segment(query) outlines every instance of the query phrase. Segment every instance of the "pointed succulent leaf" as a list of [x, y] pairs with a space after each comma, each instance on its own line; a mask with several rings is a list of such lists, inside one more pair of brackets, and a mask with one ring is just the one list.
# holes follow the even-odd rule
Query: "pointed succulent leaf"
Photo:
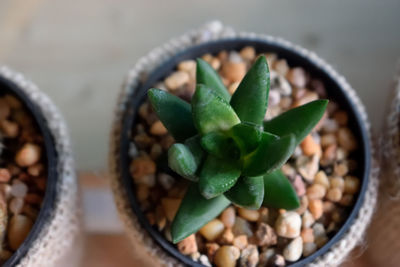
[[227, 130], [240, 122], [238, 117], [228, 102], [227, 102], [220, 97], [209, 88], [204, 85], [198, 84], [196, 90], [196, 91], [192, 99], [192, 109], [193, 119], [196, 127], [202, 135], [213, 131], [220, 130]]
[[232, 97], [230, 103], [233, 108], [239, 117], [241, 121], [251, 122], [257, 124], [262, 124], [267, 108], [270, 83], [270, 78], [268, 65], [265, 56], [260, 56], [247, 73], [239, 85]]
[[281, 167], [291, 156], [295, 148], [295, 139], [294, 135], [290, 134], [275, 140], [269, 136], [264, 134], [261, 143], [258, 148], [244, 159], [244, 164], [242, 174], [248, 176], [256, 176], [263, 175], [276, 169]]
[[215, 157], [209, 154], [203, 165], [200, 172], [199, 184], [199, 188], [201, 193], [206, 199], [210, 199], [222, 194], [231, 188], [237, 181], [239, 177], [241, 172], [239, 167], [237, 163], [229, 160], [220, 159]]
[[200, 194], [198, 186], [196, 183], [192, 183], [189, 187], [172, 223], [171, 229], [172, 239], [173, 243], [177, 243], [192, 234], [196, 232], [207, 223], [219, 215], [231, 202], [222, 195], [209, 200], [205, 198]]
[[277, 170], [264, 176], [264, 186], [265, 190], [264, 195], [263, 206], [274, 208], [281, 209], [291, 210], [299, 208], [300, 202], [295, 190], [289, 181], [287, 177], [283, 174], [281, 170]]
[[298, 145], [312, 130], [321, 119], [326, 109], [329, 100], [316, 100], [301, 106], [294, 108], [283, 113], [279, 115], [271, 120], [264, 122], [264, 130], [270, 132], [279, 136], [284, 136], [291, 133], [295, 134], [296, 140], [296, 145]]
[[168, 151], [168, 163], [170, 168], [177, 173], [183, 177], [189, 180], [194, 181], [198, 181], [198, 177], [195, 175], [199, 165], [196, 161], [196, 159], [188, 147], [183, 144], [175, 143], [170, 148]]
[[212, 89], [217, 94], [227, 102], [229, 102], [231, 97], [229, 93], [223, 83], [221, 79], [219, 74], [205, 61], [199, 58], [197, 59], [196, 78], [196, 83], [199, 84], [203, 84], [208, 87]]
[[255, 150], [261, 141], [262, 133], [259, 126], [254, 124], [243, 122], [239, 124], [238, 124], [233, 127], [228, 131], [229, 135], [233, 138], [240, 149], [242, 154], [242, 155], [246, 155], [251, 152]]
[[259, 209], [263, 201], [264, 197], [264, 180], [263, 176], [249, 177], [244, 177], [242, 176], [232, 188], [224, 194], [232, 203], [240, 207], [248, 209]]
[[218, 131], [214, 131], [206, 134], [201, 138], [201, 144], [204, 150], [205, 150], [210, 154], [220, 158], [229, 158], [237, 161], [240, 157], [240, 151], [235, 142], [232, 138], [223, 133]]
[[192, 116], [191, 108], [190, 104], [175, 96], [165, 91], [157, 89], [150, 89], [148, 92], [148, 96], [151, 103], [154, 109], [162, 123], [167, 128], [169, 133], [179, 142], [183, 141], [188, 138], [195, 135], [197, 132], [195, 127], [193, 123]]

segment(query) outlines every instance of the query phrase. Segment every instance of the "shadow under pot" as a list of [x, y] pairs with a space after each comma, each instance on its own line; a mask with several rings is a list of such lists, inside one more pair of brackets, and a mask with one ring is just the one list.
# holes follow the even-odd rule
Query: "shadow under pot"
[[38, 107], [26, 93], [14, 82], [0, 75], [0, 207], [0, 238], [2, 249], [0, 253], [0, 261], [3, 266], [15, 266], [21, 262], [38, 239], [41, 233], [50, 221], [56, 198], [56, 186], [58, 178], [56, 167], [58, 158], [56, 152], [53, 138], [43, 115]]
[[[171, 57], [148, 74], [146, 79], [135, 86], [123, 115], [119, 143], [119, 156], [116, 163], [120, 171], [119, 177], [128, 197], [130, 207], [140, 224], [156, 243], [171, 257], [181, 263], [193, 266], [207, 265], [244, 266], [259, 264], [263, 266], [302, 266], [320, 259], [345, 237], [351, 226], [358, 221], [358, 213], [363, 204], [370, 180], [371, 156], [369, 136], [363, 116], [348, 91], [338, 79], [324, 67], [293, 49], [279, 43], [258, 39], [237, 38], [210, 42], [191, 47]], [[284, 166], [282, 170], [294, 187], [300, 200], [300, 208], [293, 211], [280, 210], [269, 207], [263, 207], [256, 211], [251, 211], [231, 205], [194, 235], [175, 245], [171, 241], [171, 224], [188, 186], [188, 182], [169, 169], [166, 158], [168, 148], [175, 142], [159, 120], [147, 99], [147, 91], [153, 87], [163, 89], [189, 102], [195, 89], [196, 58], [203, 58], [219, 73], [229, 93], [234, 93], [244, 75], [260, 53], [266, 56], [271, 73], [269, 104], [265, 120], [269, 120], [291, 108], [322, 98], [330, 101], [325, 115], [310, 135], [305, 138]], [[295, 229], [291, 235], [281, 231], [285, 228]]]

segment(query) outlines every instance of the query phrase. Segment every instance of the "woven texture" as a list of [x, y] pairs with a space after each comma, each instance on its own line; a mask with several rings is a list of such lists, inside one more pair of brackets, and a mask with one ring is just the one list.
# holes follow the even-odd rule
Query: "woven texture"
[[74, 163], [71, 150], [70, 141], [64, 120], [59, 111], [48, 97], [36, 87], [37, 86], [20, 74], [13, 71], [6, 67], [0, 67], [0, 75], [13, 82], [24, 91], [28, 98], [38, 106], [44, 117], [48, 127], [54, 139], [56, 151], [58, 155], [57, 170], [59, 178], [57, 185], [56, 202], [51, 214], [45, 223], [37, 238], [17, 266], [24, 267], [70, 266], [79, 266], [81, 248], [82, 242], [81, 225], [80, 202], [78, 196], [78, 189]]
[[392, 267], [399, 266], [400, 258], [400, 238], [400, 231], [399, 227], [400, 223], [400, 142], [399, 138], [400, 108], [400, 67], [394, 80], [394, 84], [392, 94], [389, 100], [391, 103], [385, 126], [385, 133], [381, 140], [382, 173], [380, 177], [382, 182], [380, 188], [379, 205], [372, 224], [368, 232], [368, 249], [366, 254], [368, 262], [373, 266], [383, 266]]
[[[264, 40], [280, 46], [292, 49], [329, 73], [344, 89], [361, 115], [364, 124], [368, 131], [370, 127], [364, 107], [355, 92], [342, 76], [337, 73], [333, 68], [315, 54], [307, 50], [282, 39], [266, 35], [261, 35], [253, 33], [237, 33], [231, 28], [223, 26], [220, 22], [214, 21], [196, 30], [189, 32], [178, 38], [171, 40], [162, 46], [153, 50], [147, 55], [139, 60], [135, 66], [129, 72], [118, 101], [113, 128], [111, 135], [110, 161], [111, 183], [112, 188], [119, 213], [129, 237], [135, 245], [136, 249], [140, 248], [158, 264], [168, 266], [175, 266], [182, 265], [174, 258], [170, 257], [149, 235], [141, 226], [131, 208], [126, 191], [131, 189], [123, 188], [119, 166], [119, 158], [122, 118], [128, 102], [141, 77], [146, 75], [173, 55], [194, 45], [211, 41], [239, 37]], [[372, 216], [376, 202], [378, 183], [377, 177], [379, 168], [374, 160], [371, 172], [370, 182], [362, 205], [356, 218], [347, 233], [326, 253], [314, 261], [310, 266], [336, 266], [343, 262], [350, 251], [361, 241]]]

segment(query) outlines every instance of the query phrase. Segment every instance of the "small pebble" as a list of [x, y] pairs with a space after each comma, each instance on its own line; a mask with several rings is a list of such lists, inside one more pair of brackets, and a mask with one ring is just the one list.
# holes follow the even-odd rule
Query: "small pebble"
[[240, 266], [255, 267], [259, 261], [259, 253], [256, 245], [248, 245], [246, 248], [241, 251], [240, 259], [239, 260], [239, 264]]
[[179, 242], [178, 242], [177, 246], [179, 251], [184, 255], [189, 255], [193, 253], [198, 252], [198, 249], [195, 236], [196, 235], [192, 234], [191, 235]]
[[238, 209], [239, 216], [243, 218], [248, 221], [253, 222], [259, 221], [258, 220], [260, 215], [258, 211], [256, 210], [252, 210], [241, 208]]
[[158, 120], [159, 121], [154, 122], [151, 127], [150, 130], [150, 132], [151, 134], [159, 136], [160, 135], [164, 135], [168, 133], [167, 129], [165, 127], [162, 123], [162, 122]]
[[330, 178], [330, 187], [333, 188], [338, 188], [342, 190], [344, 189], [345, 183], [343, 178], [338, 176], [335, 176]]
[[227, 245], [232, 244], [232, 243], [234, 240], [235, 236], [234, 236], [232, 231], [231, 228], [226, 228], [223, 233], [221, 237], [219, 242], [220, 244], [224, 244]]
[[257, 229], [255, 233], [255, 235], [257, 239], [257, 245], [260, 246], [271, 246], [277, 244], [277, 236], [273, 228], [271, 227], [267, 224], [263, 223], [259, 223]]
[[310, 213], [311, 212], [307, 210], [303, 213], [302, 218], [302, 227], [305, 228], [309, 228], [313, 225], [315, 221], [314, 216]]
[[296, 191], [297, 195], [299, 196], [303, 196], [306, 192], [306, 186], [304, 182], [303, 181], [302, 177], [300, 175], [296, 175], [294, 180], [293, 182], [293, 186]]
[[355, 194], [359, 191], [360, 185], [360, 181], [357, 177], [353, 176], [346, 176], [344, 180], [344, 192], [350, 194], [354, 195]]
[[328, 190], [326, 197], [329, 200], [333, 202], [339, 202], [341, 200], [342, 196], [342, 190], [340, 188], [336, 187]]
[[218, 250], [220, 247], [220, 245], [216, 243], [208, 243], [204, 246], [206, 247], [207, 255], [211, 262], [213, 261], [215, 254]]
[[30, 143], [26, 143], [17, 153], [15, 159], [16, 163], [21, 167], [28, 167], [32, 165], [33, 165], [39, 161], [41, 154], [41, 148], [37, 145]]
[[293, 261], [297, 261], [301, 256], [303, 252], [303, 242], [301, 237], [298, 237], [294, 239], [284, 248], [283, 253], [285, 260], [293, 262]]
[[227, 62], [222, 65], [222, 69], [221, 71], [225, 78], [229, 80], [231, 83], [241, 81], [246, 73], [246, 64], [243, 62], [236, 62], [238, 63], [232, 62]]
[[316, 184], [318, 184], [324, 186], [326, 190], [327, 189], [330, 187], [330, 183], [328, 178], [324, 171], [320, 171], [315, 175], [314, 182]]
[[233, 241], [233, 245], [241, 250], [245, 248], [248, 244], [248, 237], [245, 235], [240, 235], [236, 237], [235, 237]]
[[19, 132], [19, 127], [17, 123], [11, 121], [5, 120], [1, 121], [0, 122], [0, 127], [2, 131], [3, 134], [9, 138], [15, 138], [18, 136]]
[[337, 134], [338, 142], [341, 147], [348, 151], [354, 151], [357, 147], [357, 143], [355, 138], [353, 134], [350, 130], [349, 128], [340, 128]]
[[240, 256], [240, 252], [239, 249], [233, 246], [221, 246], [217, 251], [214, 257], [214, 264], [218, 267], [235, 267], [236, 263]]
[[300, 235], [304, 243], [310, 242], [314, 242], [314, 236], [313, 229], [309, 228], [305, 228], [301, 231], [301, 235]]
[[290, 211], [280, 214], [275, 224], [275, 230], [278, 235], [283, 237], [290, 238], [294, 238], [299, 236], [300, 235], [301, 223], [301, 218], [299, 214], [295, 212]]
[[317, 183], [314, 183], [314, 184], [308, 187], [307, 190], [307, 195], [308, 199], [321, 199], [325, 196], [326, 192], [326, 188], [322, 185]]
[[309, 209], [315, 220], [317, 220], [322, 217], [323, 211], [323, 204], [321, 200], [319, 199], [312, 199], [314, 200], [309, 200]]
[[285, 59], [281, 59], [277, 61], [276, 61], [274, 65], [274, 67], [278, 74], [284, 76], [288, 73], [289, 69], [289, 67], [286, 60]]
[[212, 241], [216, 239], [223, 233], [224, 229], [224, 225], [221, 221], [217, 219], [213, 219], [200, 229], [199, 232], [201, 235], [209, 241]]
[[285, 263], [285, 259], [282, 255], [278, 254], [276, 254], [273, 258], [272, 260], [273, 264], [273, 266], [280, 267], [287, 265]]
[[172, 73], [170, 76], [165, 79], [165, 84], [171, 91], [175, 91], [176, 90], [184, 85], [189, 82], [190, 78], [189, 74], [187, 72], [183, 71], [179, 71]]
[[301, 145], [304, 155], [309, 156], [311, 156], [318, 153], [321, 153], [321, 148], [319, 144], [315, 142], [315, 141], [311, 135], [309, 135], [302, 141]]
[[235, 236], [241, 235], [245, 235], [249, 237], [253, 236], [253, 232], [251, 226], [248, 221], [245, 220], [240, 217], [236, 217], [234, 226], [233, 226], [232, 230]]
[[346, 162], [341, 162], [343, 163], [336, 163], [334, 166], [334, 174], [338, 176], [342, 176], [342, 177], [346, 175], [348, 172], [349, 171], [348, 166]]
[[224, 210], [221, 214], [220, 218], [222, 222], [227, 228], [231, 228], [234, 226], [236, 217], [235, 210], [233, 207], [228, 207], [228, 208]]
[[289, 81], [289, 82], [295, 86], [300, 88], [304, 88], [307, 82], [306, 77], [305, 71], [301, 68], [297, 67], [298, 68], [292, 68], [287, 74], [287, 78]]
[[256, 55], [256, 53], [254, 47], [250, 46], [248, 46], [241, 49], [240, 54], [241, 57], [245, 60], [249, 61], [253, 61], [255, 59]]
[[331, 145], [336, 145], [337, 143], [336, 136], [332, 133], [327, 133], [329, 134], [322, 135], [321, 138], [321, 145], [324, 149], [325, 148]]

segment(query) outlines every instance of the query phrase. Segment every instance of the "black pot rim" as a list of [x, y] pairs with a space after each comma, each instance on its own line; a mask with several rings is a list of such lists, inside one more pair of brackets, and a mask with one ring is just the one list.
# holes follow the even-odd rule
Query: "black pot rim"
[[135, 196], [133, 179], [129, 172], [130, 157], [128, 152], [132, 127], [135, 123], [138, 107], [145, 97], [146, 91], [163, 78], [170, 73], [179, 62], [185, 59], [192, 59], [206, 53], [216, 53], [222, 50], [236, 50], [248, 46], [254, 46], [259, 52], [276, 52], [280, 58], [286, 59], [291, 66], [300, 66], [312, 73], [314, 78], [318, 78], [323, 80], [329, 96], [332, 96], [340, 106], [344, 108], [348, 113], [352, 122], [351, 127], [357, 138], [360, 146], [357, 157], [362, 164], [359, 169], [360, 175], [362, 179], [361, 187], [354, 205], [348, 217], [340, 229], [326, 244], [311, 255], [287, 266], [303, 266], [311, 262], [328, 251], [333, 245], [339, 241], [351, 226], [361, 207], [368, 186], [371, 163], [371, 155], [369, 135], [361, 115], [355, 106], [349, 95], [339, 82], [329, 73], [324, 69], [308, 58], [298, 53], [295, 49], [286, 47], [276, 43], [262, 39], [244, 38], [239, 37], [208, 42], [203, 44], [193, 46], [172, 56], [148, 75], [146, 80], [133, 88], [133, 94], [128, 101], [127, 106], [122, 119], [122, 128], [120, 142], [120, 161], [118, 162], [121, 175], [122, 182], [125, 188], [132, 209], [142, 226], [161, 247], [172, 256], [185, 264], [192, 266], [204, 266], [183, 255], [175, 248], [173, 244], [166, 240], [160, 232], [151, 226], [142, 212]]
[[54, 139], [43, 115], [40, 109], [16, 83], [0, 75], [0, 83], [1, 93], [11, 94], [18, 98], [22, 102], [25, 107], [31, 114], [38, 127], [39, 130], [43, 137], [47, 163], [47, 175], [45, 195], [38, 215], [31, 230], [26, 238], [20, 246], [4, 264], [5, 267], [17, 265], [20, 261], [27, 253], [29, 249], [38, 238], [41, 232], [51, 218], [51, 216], [55, 206], [57, 191], [57, 185], [58, 177], [57, 168], [58, 156], [56, 152]]

